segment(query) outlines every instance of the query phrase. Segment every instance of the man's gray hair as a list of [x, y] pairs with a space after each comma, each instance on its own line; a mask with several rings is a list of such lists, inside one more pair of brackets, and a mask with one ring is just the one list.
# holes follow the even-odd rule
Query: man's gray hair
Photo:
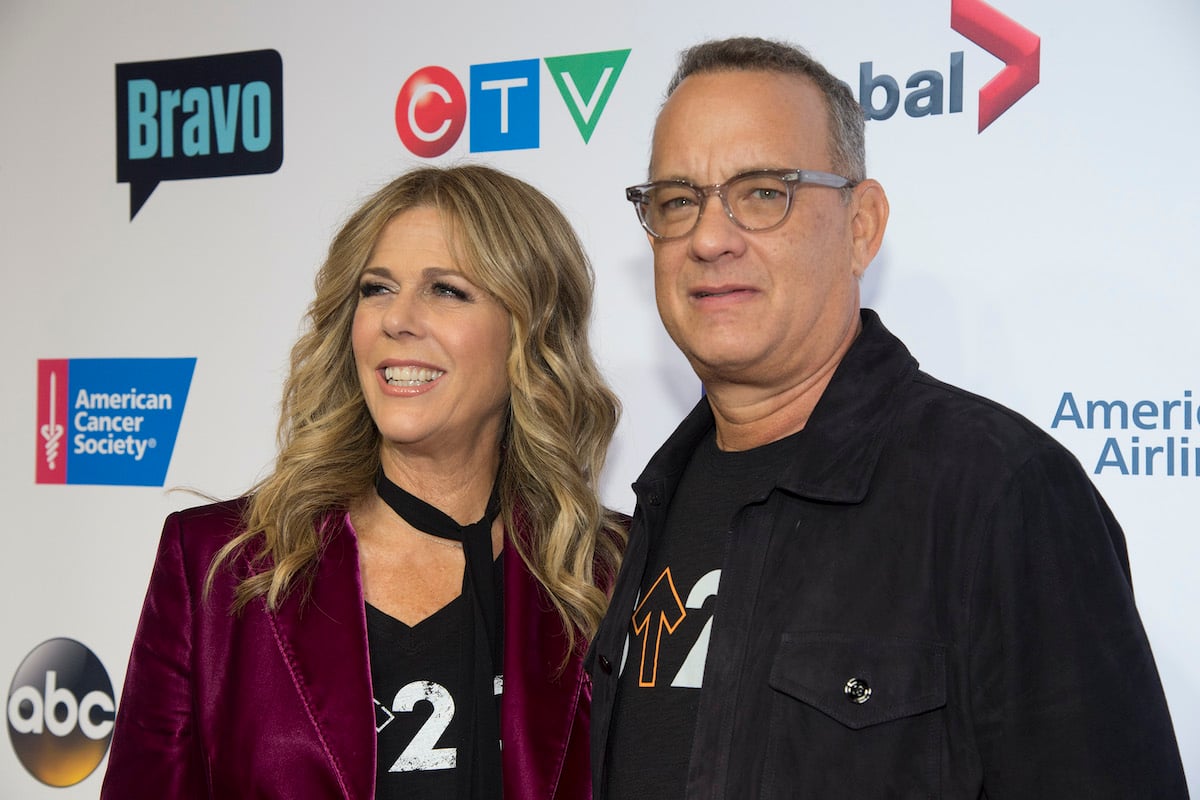
[[[854, 182], [865, 180], [865, 116], [863, 110], [847, 84], [834, 76], [802, 48], [788, 43], [754, 37], [737, 37], [704, 42], [683, 51], [680, 55], [678, 67], [668, 86], [668, 98], [686, 77], [699, 73], [734, 71], [764, 71], [804, 76], [811, 80], [824, 96], [829, 117], [829, 146], [833, 170]], [[784, 165], [791, 168], [804, 165]]]

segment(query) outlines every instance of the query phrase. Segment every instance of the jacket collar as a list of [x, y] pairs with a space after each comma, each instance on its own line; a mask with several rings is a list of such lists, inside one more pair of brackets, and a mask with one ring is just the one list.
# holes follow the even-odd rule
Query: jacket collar
[[302, 603], [299, 591], [291, 594], [274, 615], [268, 614], [280, 651], [321, 744], [331, 762], [346, 797], [355, 800], [372, 800], [374, 783], [377, 739], [373, 716], [364, 712], [373, 707], [364, 601], [358, 565], [357, 543], [345, 512], [326, 517], [326, 539], [308, 600]]
[[[911, 380], [919, 366], [901, 342], [884, 327], [877, 314], [869, 309], [861, 309], [862, 330], [843, 358], [796, 444], [789, 469], [778, 477], [777, 486], [806, 499], [842, 503], [858, 503], [864, 498], [895, 412], [895, 404], [889, 401], [896, 387]], [[709, 402], [702, 398], [653, 458], [633, 486], [641, 502], [654, 497], [665, 506], [681, 474], [700, 441], [715, 424]]]

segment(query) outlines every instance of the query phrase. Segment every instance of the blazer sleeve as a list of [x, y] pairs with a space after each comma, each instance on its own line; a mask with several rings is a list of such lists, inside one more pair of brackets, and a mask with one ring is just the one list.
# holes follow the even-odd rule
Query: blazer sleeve
[[[197, 732], [192, 687], [193, 614], [197, 599], [194, 595], [208, 563], [190, 565], [186, 563], [179, 514], [172, 514], [166, 521], [132, 649], [117, 715], [107, 770], [101, 791], [101, 800], [124, 800], [203, 797], [208, 795], [206, 773]], [[194, 577], [189, 570], [199, 570]]]
[[972, 702], [985, 794], [990, 798], [1187, 798], [1187, 790], [1169, 712], [1149, 644], [1135, 606], [1125, 542], [1121, 528], [1076, 461], [1057, 446], [1034, 455], [1012, 475], [989, 519], [973, 592], [971, 648]]

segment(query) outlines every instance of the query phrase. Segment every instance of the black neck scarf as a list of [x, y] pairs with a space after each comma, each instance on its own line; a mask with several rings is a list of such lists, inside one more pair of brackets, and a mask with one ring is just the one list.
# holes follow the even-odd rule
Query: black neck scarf
[[500, 511], [498, 484], [494, 486], [483, 519], [463, 527], [442, 511], [406, 491], [388, 479], [381, 468], [376, 479], [377, 493], [397, 515], [419, 531], [443, 538], [462, 542], [465, 560], [462, 592], [470, 604], [473, 634], [465, 644], [465, 654], [473, 686], [474, 724], [467, 734], [466, 747], [461, 748], [457, 762], [459, 795], [466, 800], [489, 800], [500, 797], [502, 782], [499, 719], [495, 704], [494, 677], [502, 668], [498, 657], [501, 631], [503, 600], [501, 589], [494, 579], [491, 528]]

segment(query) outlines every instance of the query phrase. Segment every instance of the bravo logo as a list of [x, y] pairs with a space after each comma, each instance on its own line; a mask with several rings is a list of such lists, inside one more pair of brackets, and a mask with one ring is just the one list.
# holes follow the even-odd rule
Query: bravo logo
[[195, 367], [195, 358], [169, 359], [63, 359], [38, 361], [38, 403], [36, 440], [36, 482], [44, 484], [75, 484], [163, 486]]
[[[457, 77], [443, 66], [426, 66], [411, 74], [400, 89], [395, 106], [395, 124], [400, 140], [414, 155], [430, 159], [446, 153], [462, 136], [470, 109], [470, 152], [483, 152], [538, 148], [540, 144], [540, 59], [533, 59], [471, 65], [469, 75], [470, 98]], [[631, 50], [627, 49], [543, 58], [544, 62], [584, 142], [589, 142]]]
[[[1006, 66], [979, 91], [978, 131], [982, 132], [1035, 86], [1040, 81], [1040, 37], [980, 0], [951, 0], [951, 28], [1004, 62]], [[949, 57], [949, 79], [935, 69], [915, 71], [905, 82], [904, 111], [910, 118], [961, 112], [963, 108], [963, 52], [955, 51]], [[859, 102], [869, 120], [885, 120], [890, 118], [899, 110], [902, 92], [898, 80], [887, 73], [876, 74], [874, 62], [869, 61], [860, 63], [859, 86]]]
[[282, 60], [274, 49], [202, 57], [116, 65], [117, 182], [130, 184], [130, 220], [138, 213], [160, 181], [270, 173], [279, 169], [283, 157]]
[[37, 780], [52, 787], [66, 787], [79, 783], [91, 774], [106, 755], [114, 727], [115, 707], [112, 684], [104, 666], [90, 649], [73, 639], [57, 638], [39, 644], [21, 663], [11, 683], [7, 703], [8, 730], [13, 749], [22, 765]]

